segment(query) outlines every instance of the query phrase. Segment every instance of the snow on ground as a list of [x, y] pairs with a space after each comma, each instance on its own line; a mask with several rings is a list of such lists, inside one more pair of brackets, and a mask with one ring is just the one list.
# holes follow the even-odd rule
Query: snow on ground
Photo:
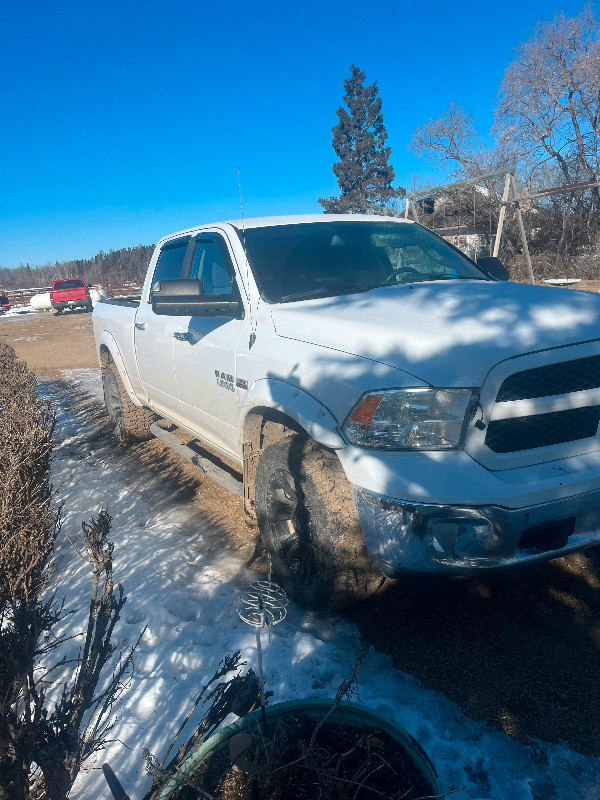
[[[66, 509], [64, 532], [80, 531], [81, 523], [105, 505], [113, 518], [112, 538], [115, 543], [114, 577], [123, 583], [128, 599], [114, 637], [123, 650], [134, 643], [144, 626], [148, 627], [135, 658], [135, 670], [131, 684], [114, 711], [114, 743], [79, 775], [71, 797], [89, 800], [110, 796], [99, 767], [104, 760], [111, 764], [132, 800], [141, 798], [150, 784], [144, 773], [142, 750], [146, 747], [161, 758], [196, 695], [225, 654], [240, 649], [249, 666], [256, 666], [255, 631], [240, 621], [234, 607], [240, 591], [252, 578], [233, 556], [220, 553], [217, 532], [187, 504], [161, 490], [161, 482], [139, 466], [128, 450], [118, 450], [98, 424], [82, 425], [68, 409], [65, 397], [54, 383], [40, 381], [41, 393], [55, 401], [59, 412], [51, 478]], [[520, 745], [494, 727], [466, 718], [456, 706], [440, 693], [424, 689], [415, 678], [394, 669], [390, 658], [371, 649], [357, 680], [361, 702], [402, 724], [422, 745], [435, 765], [445, 790], [462, 789], [452, 796], [462, 800], [590, 800], [600, 795], [600, 761], [559, 746], [540, 742], [535, 749]], [[323, 620], [291, 604], [287, 618], [263, 638], [265, 674], [275, 702], [306, 697], [332, 697], [352, 663], [358, 643], [357, 628], [332, 614]], [[64, 630], [84, 626], [90, 579], [86, 566], [61, 535], [55, 577], [57, 594], [67, 598], [67, 607], [79, 609], [62, 623]], [[101, 403], [99, 370], [77, 370], [64, 373], [70, 384]], [[70, 645], [76, 655], [78, 643]]]
[[30, 306], [16, 306], [9, 309], [8, 311], [0, 313], [0, 319], [4, 319], [30, 313], [35, 313]]

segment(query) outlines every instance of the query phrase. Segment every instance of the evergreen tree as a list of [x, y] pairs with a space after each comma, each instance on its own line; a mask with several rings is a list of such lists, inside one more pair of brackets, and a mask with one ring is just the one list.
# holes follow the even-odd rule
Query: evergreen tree
[[391, 184], [395, 178], [395, 172], [389, 161], [391, 150], [385, 146], [387, 136], [381, 111], [382, 100], [378, 95], [377, 82], [365, 87], [365, 73], [352, 64], [350, 77], [344, 81], [345, 95], [343, 99], [348, 111], [341, 106], [337, 111], [339, 122], [332, 130], [334, 150], [339, 159], [332, 167], [342, 194], [338, 197], [320, 198], [319, 202], [327, 213], [366, 213], [372, 211], [391, 215], [395, 211], [391, 206], [394, 198], [405, 195], [405, 189], [394, 189]]

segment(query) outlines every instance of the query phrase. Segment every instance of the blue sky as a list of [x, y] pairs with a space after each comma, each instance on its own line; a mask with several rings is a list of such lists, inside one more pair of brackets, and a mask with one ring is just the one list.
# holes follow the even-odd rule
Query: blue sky
[[507, 0], [502, 4], [426, 0], [422, 3], [334, 1], [328, 3], [230, 2], [127, 0], [37, 2], [5, 0], [0, 29], [0, 267], [89, 257], [99, 251], [155, 242], [161, 235], [195, 224], [240, 216], [237, 171], [240, 167], [245, 216], [321, 212], [316, 198], [337, 193], [331, 132], [351, 63], [356, 63], [379, 88], [398, 184], [409, 185], [414, 175], [429, 176], [432, 172], [406, 150], [413, 129], [455, 101], [475, 110], [482, 134], [490, 128], [496, 90], [515, 47], [526, 38], [537, 20], [550, 20], [561, 8], [568, 16], [579, 12], [582, 2], [542, 0]]

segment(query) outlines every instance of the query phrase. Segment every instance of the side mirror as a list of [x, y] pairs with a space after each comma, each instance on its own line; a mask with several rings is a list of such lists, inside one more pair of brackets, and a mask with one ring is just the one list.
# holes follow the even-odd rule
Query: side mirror
[[161, 280], [152, 287], [151, 294], [152, 309], [155, 314], [163, 316], [193, 316], [243, 318], [243, 307], [239, 301], [230, 295], [204, 295], [203, 284], [200, 279], [177, 279], [175, 280]]
[[502, 281], [507, 281], [511, 278], [509, 272], [500, 259], [496, 257], [488, 256], [483, 256], [478, 258], [477, 265], [480, 269], [494, 279]]

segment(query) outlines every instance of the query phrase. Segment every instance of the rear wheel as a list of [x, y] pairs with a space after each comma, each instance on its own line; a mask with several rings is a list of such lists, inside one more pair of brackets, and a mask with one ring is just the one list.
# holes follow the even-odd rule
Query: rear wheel
[[51, 306], [53, 307], [51, 308], [53, 316], [57, 316], [63, 313], [63, 309], [55, 306]]
[[127, 443], [147, 440], [151, 436], [149, 428], [154, 420], [154, 414], [146, 408], [136, 406], [128, 396], [114, 363], [110, 363], [102, 368], [102, 376], [105, 405], [116, 436], [120, 443]]
[[331, 451], [304, 437], [297, 435], [269, 445], [260, 457], [256, 475], [255, 496], [258, 522], [264, 546], [272, 561], [273, 571], [290, 596], [305, 607], [317, 610], [340, 608], [357, 602], [373, 594], [383, 583], [385, 578], [367, 553], [350, 487], [337, 456]]

